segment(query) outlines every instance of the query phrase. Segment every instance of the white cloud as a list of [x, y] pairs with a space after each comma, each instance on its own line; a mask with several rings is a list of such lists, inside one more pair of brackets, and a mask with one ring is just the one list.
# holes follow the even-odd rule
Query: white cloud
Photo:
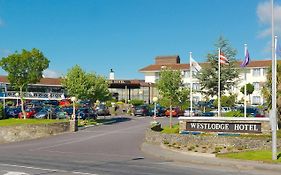
[[62, 76], [62, 74], [56, 71], [48, 69], [47, 69], [43, 71], [43, 77], [48, 78], [58, 78]]
[[[258, 36], [263, 38], [266, 37], [271, 36], [271, 1], [269, 0], [265, 1], [264, 1], [258, 4], [257, 9], [257, 14], [259, 21], [263, 27], [264, 28], [260, 31], [259, 32]], [[281, 5], [275, 2], [274, 7], [274, 29], [275, 35], [281, 36]]]

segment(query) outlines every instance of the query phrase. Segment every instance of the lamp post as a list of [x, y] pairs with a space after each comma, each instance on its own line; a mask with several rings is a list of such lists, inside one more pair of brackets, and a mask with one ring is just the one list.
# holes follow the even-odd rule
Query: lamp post
[[18, 106], [18, 101], [19, 93], [17, 93], [19, 92], [15, 93], [16, 99], [17, 97], [17, 102], [16, 106]]
[[71, 97], [71, 100], [73, 104], [73, 111], [72, 118], [75, 122], [76, 119], [75, 114], [75, 103], [77, 99], [75, 98], [77, 97]]
[[156, 106], [158, 99], [157, 97], [153, 97], [154, 107], [154, 121], [156, 118]]

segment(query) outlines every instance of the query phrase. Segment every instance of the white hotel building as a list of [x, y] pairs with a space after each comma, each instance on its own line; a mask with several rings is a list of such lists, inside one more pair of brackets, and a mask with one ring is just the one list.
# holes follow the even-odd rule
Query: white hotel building
[[[145, 82], [153, 84], [159, 79], [159, 74], [162, 67], [168, 67], [175, 70], [179, 70], [182, 72], [183, 82], [184, 86], [190, 86], [190, 80], [191, 82], [190, 73], [190, 64], [180, 64], [180, 56], [162, 56], [155, 58], [155, 64], [152, 64], [141, 69], [139, 71], [144, 74], [145, 78]], [[251, 93], [250, 99], [248, 96], [247, 99], [248, 103], [253, 104], [264, 104], [265, 100], [262, 95], [261, 91], [262, 87], [266, 81], [267, 70], [271, 65], [271, 60], [251, 60], [246, 69], [246, 83], [250, 83], [254, 85], [254, 91], [252, 95]], [[242, 71], [238, 78], [239, 80], [237, 87], [232, 87], [230, 91], [233, 94], [238, 94], [238, 101], [242, 100], [244, 95], [240, 92], [240, 88], [245, 84], [244, 79], [244, 71]], [[193, 100], [194, 102], [201, 101], [205, 100], [203, 95], [195, 91], [200, 90], [200, 84], [198, 79], [192, 78], [193, 88]], [[204, 69], [205, 66], [209, 66], [207, 62], [198, 64]], [[153, 95], [157, 95], [157, 93], [155, 89]], [[237, 68], [241, 68], [239, 66], [241, 62], [239, 62]]]

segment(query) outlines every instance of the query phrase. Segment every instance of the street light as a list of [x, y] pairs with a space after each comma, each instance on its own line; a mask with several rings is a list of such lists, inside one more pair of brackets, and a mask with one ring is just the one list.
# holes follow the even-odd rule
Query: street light
[[71, 97], [71, 100], [73, 104], [73, 112], [72, 117], [74, 121], [76, 120], [75, 113], [75, 101], [77, 100], [76, 97]]
[[158, 99], [157, 97], [153, 97], [154, 107], [154, 119], [156, 119], [156, 106]]

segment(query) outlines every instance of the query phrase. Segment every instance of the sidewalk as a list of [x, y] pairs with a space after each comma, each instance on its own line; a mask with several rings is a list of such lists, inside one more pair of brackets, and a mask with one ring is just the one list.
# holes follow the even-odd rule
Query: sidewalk
[[255, 161], [247, 161], [243, 160], [227, 159], [218, 158], [213, 154], [197, 153], [189, 152], [182, 152], [170, 149], [163, 146], [147, 143], [146, 142], [141, 145], [141, 150], [146, 153], [153, 156], [163, 158], [167, 160], [172, 160], [176, 162], [185, 162], [194, 164], [216, 166], [225, 166], [237, 169], [244, 170], [253, 170], [253, 169], [257, 170], [268, 171], [281, 174], [281, 165], [279, 164], [272, 164]]

